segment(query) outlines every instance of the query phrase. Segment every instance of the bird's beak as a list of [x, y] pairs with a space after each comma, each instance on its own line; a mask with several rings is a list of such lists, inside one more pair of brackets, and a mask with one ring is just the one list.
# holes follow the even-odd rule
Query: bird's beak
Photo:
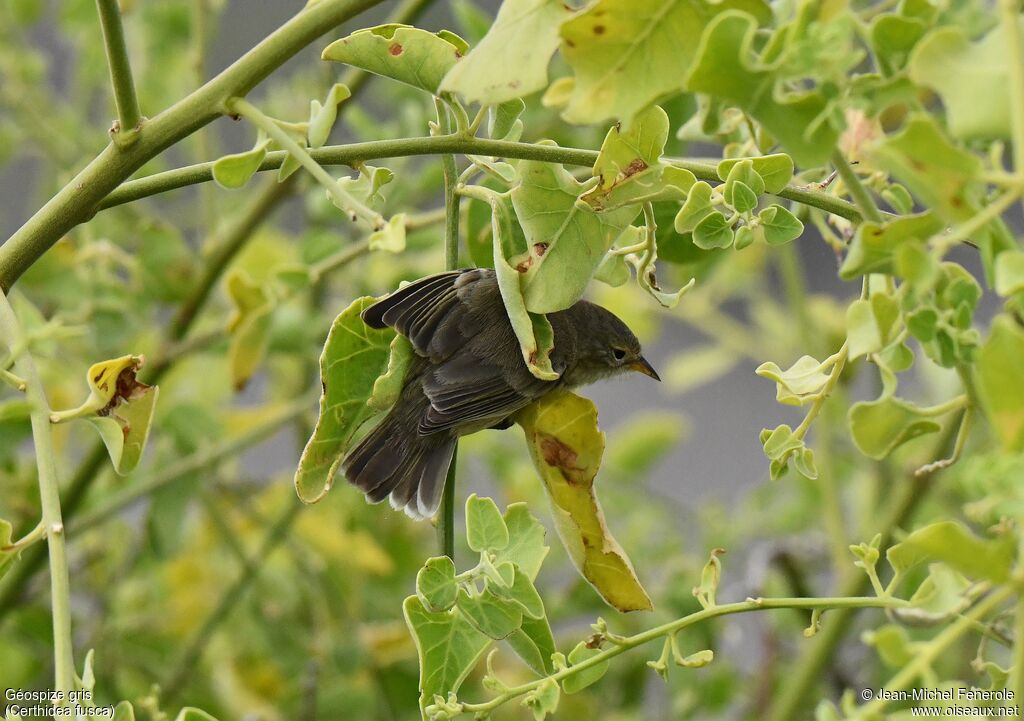
[[641, 356], [636, 360], [628, 364], [627, 367], [631, 370], [644, 374], [660, 382], [660, 377], [648, 361]]

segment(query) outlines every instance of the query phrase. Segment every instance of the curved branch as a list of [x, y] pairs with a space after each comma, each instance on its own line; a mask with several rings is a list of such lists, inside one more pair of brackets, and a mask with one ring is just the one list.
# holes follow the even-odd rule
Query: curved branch
[[[593, 166], [599, 154], [593, 150], [478, 138], [454, 133], [439, 136], [363, 142], [308, 150], [311, 157], [322, 165], [350, 165], [357, 162], [407, 156], [461, 154], [534, 160], [580, 166]], [[97, 210], [105, 209], [171, 190], [212, 180], [212, 162], [205, 162], [151, 175], [124, 183], [99, 202]], [[775, 195], [857, 222], [861, 220], [861, 214], [853, 204], [829, 194], [790, 184]], [[691, 171], [700, 180], [720, 182], [715, 163], [673, 159], [670, 164]], [[288, 153], [274, 150], [268, 154], [258, 170], [265, 171], [278, 169]]]
[[378, 4], [382, 0], [321, 0], [300, 12], [217, 76], [188, 96], [144, 124], [135, 142], [125, 146], [110, 144], [38, 211], [0, 247], [0, 290], [5, 291], [47, 250], [70, 230], [93, 215], [102, 200], [145, 163], [167, 148], [209, 123], [224, 112], [223, 102], [231, 97], [244, 95], [283, 63], [328, 31], [368, 8]]

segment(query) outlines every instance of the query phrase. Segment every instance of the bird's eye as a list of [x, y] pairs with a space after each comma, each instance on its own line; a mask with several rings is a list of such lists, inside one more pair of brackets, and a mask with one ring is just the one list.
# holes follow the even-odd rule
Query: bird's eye
[[620, 362], [624, 360], [627, 354], [625, 349], [617, 347], [612, 347], [612, 354], [615, 360]]

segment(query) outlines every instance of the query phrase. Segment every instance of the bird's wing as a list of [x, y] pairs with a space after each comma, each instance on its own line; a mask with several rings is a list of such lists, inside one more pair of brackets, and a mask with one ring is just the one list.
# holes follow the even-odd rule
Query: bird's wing
[[[492, 420], [496, 423], [524, 407], [551, 388], [551, 382], [541, 381], [530, 374], [521, 358], [521, 352], [501, 303], [492, 270], [472, 269], [429, 276], [400, 289], [364, 311], [362, 320], [374, 328], [390, 326], [409, 338], [416, 352], [431, 361], [431, 367], [422, 376], [421, 383], [431, 405], [420, 420], [419, 431], [425, 434]], [[498, 332], [497, 325], [506, 326]]]
[[447, 357], [459, 348], [464, 339], [460, 334], [451, 339], [451, 332], [437, 332], [443, 320], [446, 327], [457, 325], [470, 314], [470, 310], [460, 299], [460, 290], [485, 278], [486, 274], [480, 268], [447, 272], [423, 278], [401, 288], [363, 311], [362, 320], [372, 328], [380, 329], [390, 326], [410, 340], [416, 352], [436, 362]]

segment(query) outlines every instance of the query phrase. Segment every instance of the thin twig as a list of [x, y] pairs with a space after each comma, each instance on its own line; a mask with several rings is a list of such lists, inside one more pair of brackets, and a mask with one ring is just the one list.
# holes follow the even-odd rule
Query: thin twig
[[121, 13], [117, 0], [96, 0], [102, 31], [119, 122], [119, 127], [112, 134], [116, 142], [122, 143], [130, 140], [139, 129], [142, 119], [134, 84], [121, 18]]

